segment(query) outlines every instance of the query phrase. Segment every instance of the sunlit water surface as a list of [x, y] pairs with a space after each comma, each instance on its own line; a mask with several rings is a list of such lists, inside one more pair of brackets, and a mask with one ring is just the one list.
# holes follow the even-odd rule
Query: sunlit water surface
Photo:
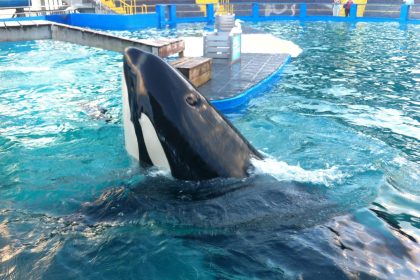
[[[246, 180], [218, 179], [207, 182], [183, 182], [172, 179], [156, 170], [142, 170], [125, 154], [121, 121], [121, 86], [122, 58], [120, 54], [66, 43], [48, 41], [0, 43], [0, 279], [309, 279], [376, 278], [414, 279], [420, 274], [420, 167], [420, 26], [391, 24], [362, 24], [281, 22], [260, 24], [252, 26], [299, 44], [305, 52], [286, 67], [281, 80], [249, 103], [247, 107], [227, 116], [255, 147], [267, 155], [267, 160], [255, 163], [256, 173]], [[200, 36], [204, 25], [182, 25], [175, 29], [160, 30], [152, 29], [118, 35], [146, 38], [151, 37]]]

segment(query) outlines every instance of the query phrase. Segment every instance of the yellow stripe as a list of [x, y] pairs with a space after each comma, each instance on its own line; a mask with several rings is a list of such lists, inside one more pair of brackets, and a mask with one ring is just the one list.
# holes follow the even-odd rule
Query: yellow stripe
[[200, 11], [207, 17], [206, 4], [214, 4], [214, 9], [216, 14], [233, 14], [234, 12], [233, 5], [229, 4], [230, 0], [195, 0], [196, 4], [200, 5]]

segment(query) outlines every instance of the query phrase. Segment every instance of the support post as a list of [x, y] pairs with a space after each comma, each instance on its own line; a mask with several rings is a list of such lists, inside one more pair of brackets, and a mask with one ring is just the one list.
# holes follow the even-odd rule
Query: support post
[[350, 7], [350, 19], [355, 20], [357, 16], [357, 11], [358, 5], [356, 4], [352, 4]]
[[206, 4], [207, 21], [208, 24], [214, 24], [215, 19], [214, 14], [215, 14], [214, 11], [214, 4]]
[[409, 18], [409, 12], [410, 6], [405, 4], [403, 4], [402, 6], [401, 4], [400, 15], [400, 22], [407, 22], [407, 21]]
[[305, 3], [301, 3], [300, 6], [300, 18], [302, 19], [306, 19], [307, 15], [307, 4]]
[[259, 17], [259, 3], [254, 3], [256, 2], [252, 3], [252, 18], [254, 21], [258, 21]]
[[166, 5], [163, 5], [160, 4], [156, 5], [156, 12], [158, 19], [158, 28], [164, 28], [166, 25], [166, 17], [165, 13], [166, 9]]
[[171, 4], [170, 6], [169, 4], [169, 22], [170, 26], [175, 26], [176, 24], [177, 19], [176, 14], [176, 5]]

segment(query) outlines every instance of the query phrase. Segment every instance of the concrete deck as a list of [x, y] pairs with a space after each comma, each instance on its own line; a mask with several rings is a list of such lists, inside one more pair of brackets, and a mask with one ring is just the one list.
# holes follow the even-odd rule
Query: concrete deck
[[[245, 28], [242, 37], [242, 53], [240, 62], [232, 64], [227, 60], [221, 59], [213, 59], [212, 70], [212, 80], [199, 87], [199, 91], [221, 110], [228, 110], [243, 104], [253, 96], [255, 92], [279, 73], [290, 58], [299, 55], [302, 50], [296, 45], [289, 41], [279, 39], [269, 34], [264, 34], [255, 29]], [[152, 53], [161, 57], [166, 57], [173, 54], [185, 52], [185, 56], [202, 56], [203, 48], [203, 37], [189, 37], [176, 39], [143, 40], [123, 38], [103, 32], [46, 21], [0, 21], [0, 41], [21, 41], [45, 39], [57, 40], [119, 52], [123, 52], [126, 47], [133, 46]]]
[[181, 39], [161, 39], [157, 40], [139, 39], [129, 39], [113, 35], [103, 32], [42, 20], [35, 21], [0, 21], [0, 42], [39, 40], [48, 39], [62, 41], [84, 45], [122, 53], [126, 47], [133, 46], [152, 53], [161, 57], [166, 57], [170, 55], [183, 52], [185, 48], [185, 42]]

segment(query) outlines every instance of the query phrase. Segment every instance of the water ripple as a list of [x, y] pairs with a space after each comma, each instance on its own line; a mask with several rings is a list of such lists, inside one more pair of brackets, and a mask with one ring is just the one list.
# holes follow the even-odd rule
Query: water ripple
[[[202, 182], [178, 181], [155, 169], [143, 170], [128, 157], [124, 149], [121, 122], [121, 54], [61, 42], [39, 41], [0, 44], [0, 219], [0, 279], [120, 279], [122, 274], [127, 279], [301, 279], [309, 278], [340, 279], [352, 278], [415, 279], [420, 272], [419, 167], [420, 152], [419, 45], [419, 27], [412, 24], [401, 30], [396, 23], [372, 24], [269, 22], [254, 26], [296, 43], [304, 49], [303, 54], [286, 67], [282, 80], [266, 93], [252, 100], [245, 110], [228, 116], [251, 143], [268, 156], [268, 160], [258, 163], [256, 172], [247, 180], [219, 179]], [[205, 24], [179, 25], [177, 29], [149, 29], [118, 34], [138, 38], [188, 36], [199, 36]]]

